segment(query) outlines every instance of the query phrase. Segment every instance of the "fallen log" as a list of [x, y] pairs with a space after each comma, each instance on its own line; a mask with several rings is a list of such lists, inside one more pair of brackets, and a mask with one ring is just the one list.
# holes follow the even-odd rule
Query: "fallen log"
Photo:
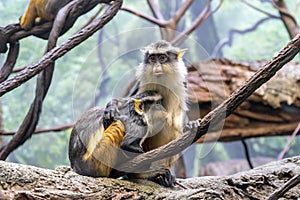
[[[106, 178], [95, 178], [78, 175], [71, 170], [69, 166], [61, 166], [54, 170], [46, 169], [25, 165], [0, 161], [0, 199], [156, 199], [185, 199], [189, 198], [194, 199], [266, 199], [273, 192], [294, 176], [300, 173], [300, 157], [292, 157], [280, 161], [272, 162], [252, 170], [247, 171], [228, 176], [216, 176], [200, 177], [185, 179], [177, 179], [182, 184], [190, 189], [187, 189], [177, 186], [171, 189], [162, 187], [152, 182], [144, 180], [122, 180]], [[296, 199], [300, 197], [300, 185], [298, 184], [284, 194], [282, 199]]]

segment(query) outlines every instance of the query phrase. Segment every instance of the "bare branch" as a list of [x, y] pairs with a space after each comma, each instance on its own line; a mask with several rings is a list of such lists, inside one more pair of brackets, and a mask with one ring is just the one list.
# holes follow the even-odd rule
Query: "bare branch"
[[241, 141], [243, 145], [246, 158], [247, 161], [250, 168], [251, 169], [253, 169], [254, 168], [252, 163], [251, 160], [249, 153], [248, 147], [246, 142], [244, 138], [241, 138]]
[[246, 0], [242, 0], [243, 4], [244, 3], [248, 6], [259, 12], [260, 12], [272, 18], [278, 18], [279, 20], [279, 16], [274, 15], [258, 7], [257, 7], [250, 3]]
[[177, 25], [179, 21], [180, 20], [187, 10], [191, 5], [194, 1], [195, 0], [186, 0], [184, 4], [178, 9], [172, 18], [173, 22], [174, 21]]
[[292, 134], [288, 139], [286, 144], [284, 148], [281, 152], [278, 157], [278, 161], [279, 160], [283, 159], [284, 156], [289, 149], [292, 142], [298, 133], [299, 133], [300, 129], [300, 122], [299, 122], [297, 127], [296, 128], [293, 132]]
[[[38, 128], [32, 133], [34, 134], [38, 134], [52, 132], [59, 132], [67, 130], [73, 127], [75, 125], [73, 124], [64, 124], [66, 125], [61, 125], [49, 128]], [[17, 132], [11, 131], [2, 131], [4, 130], [0, 131], [0, 135], [5, 136], [10, 136], [15, 134]]]
[[105, 6], [105, 4], [101, 4], [101, 5], [97, 12], [80, 28], [80, 30], [87, 26], [89, 24], [93, 22], [103, 10]]
[[160, 20], [155, 18], [141, 13], [134, 10], [130, 8], [124, 7], [122, 7], [121, 10], [128, 12], [132, 14], [136, 15], [136, 16], [146, 20], [150, 22], [158, 25], [159, 26], [165, 26], [166, 24], [167, 23], [163, 20]]
[[22, 68], [13, 69], [12, 72], [13, 73], [17, 73], [25, 69], [27, 67], [20, 67]]
[[224, 0], [220, 0], [219, 4], [218, 5], [214, 10], [210, 11], [211, 0], [207, 0], [206, 4], [204, 8], [197, 18], [195, 19], [190, 27], [182, 32], [171, 41], [172, 44], [179, 45], [184, 39], [184, 38], [190, 34], [205, 21], [208, 17], [219, 9], [223, 1]]
[[147, 2], [153, 14], [153, 16], [159, 20], [165, 21], [164, 17], [163, 16], [160, 12], [157, 6], [153, 1], [154, 0], [147, 0]]
[[18, 41], [16, 42], [10, 43], [10, 47], [9, 52], [7, 56], [7, 58], [5, 62], [0, 71], [0, 83], [1, 83], [7, 79], [12, 72], [14, 66], [18, 57], [19, 49], [19, 43]]
[[298, 27], [296, 19], [289, 12], [287, 7], [284, 1], [282, 0], [272, 0], [272, 4], [279, 12], [282, 20], [289, 34], [290, 38], [292, 38], [296, 36], [299, 32], [299, 27]]
[[198, 140], [197, 143], [209, 142], [220, 141], [218, 142], [238, 141], [244, 138], [244, 139], [257, 137], [274, 136], [289, 136], [291, 132], [291, 130], [295, 130], [295, 127], [297, 127], [298, 123], [279, 124], [277, 123], [271, 123], [267, 125], [274, 128], [255, 127], [250, 129], [244, 128], [234, 128], [222, 130], [221, 136], [219, 132], [211, 132]]
[[300, 1], [298, 0], [298, 1], [295, 6], [292, 12], [293, 14], [291, 15], [296, 15], [297, 11], [298, 10], [300, 5]]
[[212, 57], [213, 57], [219, 53], [222, 49], [223, 47], [227, 45], [231, 46], [234, 38], [235, 33], [236, 34], [243, 34], [254, 31], [262, 24], [267, 21], [275, 18], [271, 18], [267, 17], [261, 19], [257, 22], [251, 27], [243, 30], [233, 29], [229, 31], [229, 37], [226, 39], [222, 40], [218, 43], [214, 49], [213, 54], [212, 52]]

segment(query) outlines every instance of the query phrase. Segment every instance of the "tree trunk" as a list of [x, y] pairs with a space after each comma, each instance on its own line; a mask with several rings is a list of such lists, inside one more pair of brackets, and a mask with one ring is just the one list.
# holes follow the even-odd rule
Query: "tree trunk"
[[[130, 181], [105, 178], [96, 178], [81, 176], [73, 172], [69, 167], [65, 166], [58, 167], [56, 170], [44, 169], [31, 166], [0, 161], [0, 195], [1, 199], [156, 199], [184, 199], [188, 198], [199, 199], [265, 199], [275, 190], [280, 187], [287, 181], [300, 171], [300, 157], [294, 157], [284, 160], [270, 163], [261, 167], [229, 176], [201, 177], [186, 179], [177, 179], [182, 184], [190, 189], [184, 189], [178, 186], [171, 189], [162, 187], [149, 181], [141, 180]], [[285, 193], [282, 199], [294, 199], [300, 196], [300, 184]]]

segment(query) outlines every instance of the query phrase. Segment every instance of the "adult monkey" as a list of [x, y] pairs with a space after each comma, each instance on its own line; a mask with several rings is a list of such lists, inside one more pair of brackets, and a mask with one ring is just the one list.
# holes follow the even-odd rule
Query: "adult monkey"
[[[97, 165], [98, 161], [93, 161], [91, 155], [100, 149], [95, 147], [95, 143], [90, 142], [94, 148], [80, 149], [84, 147], [90, 146], [88, 140], [91, 141], [98, 139], [88, 136], [82, 136], [84, 145], [79, 143], [78, 134], [87, 131], [87, 134], [94, 133], [96, 129], [91, 126], [101, 118], [104, 129], [107, 133], [103, 134], [110, 138], [110, 143], [129, 151], [139, 153], [149, 151], [166, 144], [177, 137], [183, 132], [183, 128], [186, 124], [185, 119], [187, 108], [186, 102], [187, 96], [184, 83], [187, 72], [186, 68], [182, 60], [183, 50], [173, 46], [169, 43], [165, 41], [160, 41], [150, 45], [144, 49], [144, 60], [137, 69], [137, 78], [139, 82], [139, 89], [135, 98], [140, 99], [139, 95], [150, 99], [157, 92], [162, 98], [160, 101], [161, 107], [155, 111], [158, 117], [154, 117], [153, 113], [146, 109], [144, 113], [148, 114], [148, 118], [152, 118], [152, 120], [148, 120], [147, 126], [160, 122], [158, 121], [165, 121], [164, 125], [155, 129], [159, 131], [146, 131], [139, 128], [137, 132], [138, 123], [135, 122], [130, 126], [133, 131], [128, 131], [125, 137], [118, 133], [122, 132], [121, 124], [117, 124], [119, 115], [123, 112], [120, 106], [120, 101], [111, 101], [105, 110], [101, 110], [92, 114], [84, 115], [76, 124], [71, 136], [69, 152], [72, 168], [79, 173], [85, 175], [95, 176], [118, 177], [125, 174], [130, 178], [139, 178], [148, 179], [167, 187], [173, 186], [175, 182], [175, 178], [171, 175], [170, 170], [174, 157], [165, 159], [155, 168], [140, 173], [124, 172], [119, 173], [112, 169], [111, 165], [116, 164], [116, 162], [110, 163], [107, 173], [95, 175], [95, 169], [98, 169]], [[139, 120], [136, 109], [136, 104], [131, 105], [127, 114], [135, 110], [134, 114], [129, 116]], [[105, 124], [112, 125], [114, 122], [116, 130], [111, 132], [107, 131]], [[111, 158], [116, 158], [116, 156], [105, 158], [106, 162], [110, 162]], [[84, 170], [84, 173], [77, 169], [76, 166]], [[92, 161], [90, 166], [85, 162]], [[143, 105], [152, 105], [153, 103], [147, 103]], [[110, 148], [106, 148], [108, 153]], [[100, 155], [100, 160], [104, 159]], [[130, 123], [124, 122], [125, 125]], [[105, 172], [104, 168], [101, 172]], [[100, 142], [97, 144], [104, 144]]]
[[[199, 123], [198, 121], [192, 121], [188, 123], [186, 113], [188, 109], [187, 106], [187, 94], [185, 85], [187, 70], [185, 65], [182, 59], [185, 49], [181, 49], [173, 46], [167, 41], [162, 40], [151, 44], [143, 49], [144, 56], [144, 60], [138, 67], [136, 75], [137, 75], [137, 80], [139, 84], [137, 94], [141, 94], [148, 91], [156, 92], [162, 96], [162, 104], [169, 116], [164, 126], [161, 131], [154, 135], [152, 135], [142, 141], [142, 149], [146, 152], [166, 144], [173, 140], [183, 133], [183, 129], [186, 128], [193, 129], [198, 127]], [[160, 164], [155, 166], [144, 173], [130, 174], [135, 178], [147, 178], [151, 180], [153, 179], [163, 185], [169, 187], [173, 186], [175, 182], [175, 178], [171, 175], [170, 170], [172, 164], [178, 157], [178, 155], [163, 160]], [[114, 111], [107, 110], [108, 114], [109, 113]], [[127, 145], [124, 143], [123, 148]], [[133, 146], [130, 144], [126, 146]]]

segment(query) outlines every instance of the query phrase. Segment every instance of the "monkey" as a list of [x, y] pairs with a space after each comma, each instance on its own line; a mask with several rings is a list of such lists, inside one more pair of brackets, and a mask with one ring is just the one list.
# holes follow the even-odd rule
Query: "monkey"
[[[162, 104], [169, 116], [166, 121], [162, 129], [156, 134], [146, 138], [141, 141], [142, 148], [144, 153], [164, 145], [181, 135], [186, 127], [187, 121], [186, 111], [188, 111], [187, 100], [187, 93], [185, 85], [185, 80], [187, 73], [187, 69], [183, 61], [183, 55], [186, 49], [182, 49], [172, 46], [169, 42], [162, 40], [151, 44], [143, 49], [144, 59], [137, 68], [136, 74], [136, 78], [139, 85], [137, 90], [137, 94], [141, 94], [149, 91], [156, 92], [162, 96]], [[144, 173], [138, 173], [133, 175], [133, 178], [146, 178], [150, 180], [153, 180], [167, 187], [172, 187], [175, 182], [175, 177], [170, 172], [171, 165], [179, 155], [164, 159], [162, 166], [153, 166], [159, 168], [159, 171], [155, 168]], [[192, 120], [189, 127], [197, 127], [198, 124], [194, 125]], [[127, 145], [132, 149], [132, 143], [124, 144], [122, 148]], [[106, 112], [112, 112], [111, 110]]]
[[20, 20], [20, 25], [22, 29], [26, 30], [30, 30], [33, 26], [36, 22], [37, 23], [44, 21], [53, 21], [56, 15], [60, 9], [72, 0], [30, 0], [30, 1], [26, 10]]
[[[187, 103], [187, 94], [185, 84], [185, 80], [187, 73], [187, 69], [183, 61], [182, 57], [186, 49], [181, 49], [172, 46], [169, 42], [163, 40], [151, 44], [144, 49], [143, 48], [144, 60], [138, 67], [136, 74], [139, 85], [138, 94], [147, 91], [155, 91], [161, 95], [162, 95], [163, 101], [162, 105], [166, 108], [167, 112], [172, 116], [168, 122], [166, 129], [162, 130], [160, 133], [146, 141], [148, 150], [154, 149], [167, 143], [179, 136], [182, 132], [185, 120], [186, 120], [186, 111], [188, 110]], [[159, 140], [163, 137], [167, 138], [166, 141]]]
[[[169, 116], [168, 120], [162, 130], [157, 134], [149, 138], [147, 138], [143, 144], [143, 148], [146, 152], [164, 145], [181, 135], [186, 122], [186, 113], [188, 109], [187, 102], [187, 93], [185, 85], [187, 72], [187, 69], [183, 61], [183, 55], [186, 49], [182, 49], [172, 46], [172, 44], [166, 41], [162, 40], [151, 44], [143, 49], [144, 57], [144, 61], [138, 66], [136, 74], [137, 80], [139, 84], [138, 94], [147, 91], [155, 91], [161, 95], [162, 95], [163, 100], [162, 104], [165, 108]], [[174, 184], [175, 178], [171, 175], [170, 170], [172, 164], [178, 156], [175, 156], [171, 158], [166, 158], [164, 162], [166, 173], [164, 178], [166, 186], [173, 186]]]
[[[117, 178], [125, 175], [128, 173], [118, 171], [116, 164], [128, 159], [131, 154], [125, 152], [137, 152], [144, 153], [141, 146], [147, 135], [152, 135], [154, 131], [160, 131], [168, 117], [165, 109], [161, 104], [161, 95], [151, 92], [144, 92], [129, 98], [115, 99], [108, 103], [106, 108], [100, 107], [93, 108], [84, 113], [80, 119], [75, 124], [72, 130], [69, 143], [69, 159], [71, 164], [71, 168], [77, 173], [82, 175], [94, 177], [106, 177]], [[105, 110], [109, 110], [111, 106], [116, 106], [113, 110], [118, 112], [114, 114], [114, 120], [104, 120]], [[124, 144], [124, 150], [118, 149]]]

